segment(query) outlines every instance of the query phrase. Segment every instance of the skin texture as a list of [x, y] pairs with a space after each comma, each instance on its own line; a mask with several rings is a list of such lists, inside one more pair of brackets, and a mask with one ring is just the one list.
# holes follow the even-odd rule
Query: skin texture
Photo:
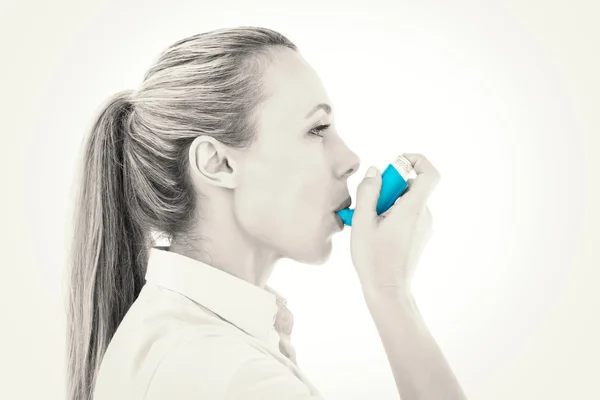
[[[257, 138], [249, 148], [241, 150], [229, 148], [208, 136], [199, 136], [189, 148], [190, 172], [199, 197], [199, 217], [193, 233], [199, 240], [172, 243], [171, 250], [214, 266], [260, 287], [264, 286], [277, 260], [285, 258], [308, 264], [322, 264], [329, 258], [332, 247], [331, 236], [341, 230], [335, 218], [334, 211], [349, 194], [346, 180], [360, 167], [360, 159], [345, 143], [336, 130], [333, 109], [330, 116], [323, 108], [306, 117], [320, 102], [333, 106], [318, 75], [299, 53], [286, 48], [275, 50], [275, 59], [266, 67], [263, 77], [266, 91], [270, 96], [256, 110]], [[319, 125], [331, 125], [323, 131], [312, 129]]]

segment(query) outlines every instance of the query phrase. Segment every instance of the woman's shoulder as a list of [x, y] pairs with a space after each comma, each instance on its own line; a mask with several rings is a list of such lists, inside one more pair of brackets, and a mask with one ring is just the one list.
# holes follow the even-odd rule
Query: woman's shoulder
[[146, 399], [156, 399], [169, 398], [186, 399], [185, 393], [204, 393], [208, 395], [193, 398], [213, 398], [209, 395], [223, 389], [234, 372], [249, 355], [251, 347], [245, 343], [244, 339], [228, 328], [219, 324], [199, 326], [182, 322], [178, 327], [162, 325], [163, 330], [151, 323], [146, 328], [138, 323], [137, 327], [137, 336], [122, 330], [119, 338], [111, 342], [102, 362], [97, 384], [95, 398], [102, 399], [116, 399], [125, 397], [116, 396], [117, 393], [133, 393]]
[[297, 399], [322, 400], [318, 391], [299, 370], [295, 373], [286, 365], [249, 338], [248, 340], [232, 335], [191, 335], [178, 342], [160, 362], [146, 388], [144, 400], [172, 399], [230, 399], [253, 398], [265, 400], [279, 399], [283, 393]]
[[186, 393], [194, 394], [193, 398], [217, 398], [227, 391], [232, 379], [243, 366], [248, 364], [249, 360], [268, 359], [268, 355], [257, 348], [249, 337], [245, 339], [243, 335], [216, 326], [211, 329], [201, 329], [191, 328], [181, 334], [179, 339], [166, 351], [156, 367], [148, 383], [147, 394], [147, 399], [178, 398], [184, 399], [189, 397]]

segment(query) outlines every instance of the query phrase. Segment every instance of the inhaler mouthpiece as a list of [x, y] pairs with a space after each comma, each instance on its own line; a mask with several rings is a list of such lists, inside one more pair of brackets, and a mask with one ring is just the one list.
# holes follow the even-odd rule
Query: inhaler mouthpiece
[[[411, 162], [402, 155], [398, 155], [394, 161], [388, 165], [382, 174], [381, 188], [376, 208], [377, 216], [388, 210], [394, 203], [405, 191], [409, 187], [407, 182], [410, 177], [415, 175]], [[354, 213], [354, 209], [347, 208], [336, 212], [343, 221], [345, 225], [352, 226], [352, 217]]]

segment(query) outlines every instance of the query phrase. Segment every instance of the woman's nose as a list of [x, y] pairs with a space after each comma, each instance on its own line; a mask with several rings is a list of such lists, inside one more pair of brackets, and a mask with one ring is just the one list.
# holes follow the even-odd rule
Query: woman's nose
[[342, 166], [341, 170], [340, 179], [346, 179], [356, 172], [360, 166], [360, 158], [353, 152], [349, 150], [348, 154], [345, 159], [341, 166]]

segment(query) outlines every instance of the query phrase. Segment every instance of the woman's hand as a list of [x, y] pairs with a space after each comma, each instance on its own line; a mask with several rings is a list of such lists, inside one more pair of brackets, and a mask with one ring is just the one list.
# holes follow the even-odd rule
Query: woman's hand
[[405, 153], [402, 155], [410, 161], [417, 175], [415, 179], [408, 179], [409, 187], [390, 209], [378, 216], [376, 212], [376, 208], [381, 186], [381, 174], [375, 168], [376, 176], [370, 177], [366, 176], [358, 186], [356, 204], [352, 222], [351, 239], [351, 258], [364, 290], [372, 292], [391, 289], [409, 292], [412, 276], [422, 251], [432, 233], [432, 217], [426, 204], [428, 198], [440, 180], [440, 174], [422, 154]]

